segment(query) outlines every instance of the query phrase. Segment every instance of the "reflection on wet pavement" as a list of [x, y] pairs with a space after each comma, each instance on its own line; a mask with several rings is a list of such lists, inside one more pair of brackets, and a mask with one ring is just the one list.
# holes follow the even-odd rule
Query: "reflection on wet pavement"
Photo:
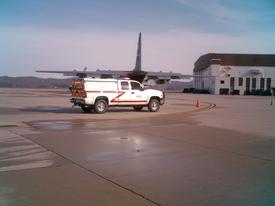
[[33, 124], [37, 127], [44, 128], [46, 128], [50, 130], [63, 130], [70, 129], [72, 128], [72, 124], [71, 121], [40, 121]]
[[64, 113], [71, 114], [76, 113], [78, 114], [83, 112], [78, 108], [75, 108], [73, 109], [69, 107], [52, 106], [46, 106], [42, 105], [44, 106], [29, 107], [25, 107], [19, 110], [20, 112], [35, 113], [52, 113], [57, 114], [61, 113], [66, 114]]
[[185, 125], [194, 124], [192, 120], [184, 118], [180, 118], [176, 119], [171, 118], [167, 115], [166, 117], [156, 118], [148, 118], [132, 119], [131, 121], [127, 120], [121, 120], [105, 119], [101, 120], [93, 119], [89, 120], [85, 119], [63, 120], [49, 120], [33, 121], [28, 123], [33, 127], [39, 130], [61, 130], [82, 129], [87, 129], [91, 131], [91, 132], [100, 130], [107, 131], [104, 129], [117, 129], [134, 128], [152, 126], [168, 125], [183, 124]]

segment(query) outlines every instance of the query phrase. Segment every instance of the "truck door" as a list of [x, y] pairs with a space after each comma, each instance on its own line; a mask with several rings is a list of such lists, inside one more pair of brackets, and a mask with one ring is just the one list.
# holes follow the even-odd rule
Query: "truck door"
[[118, 102], [119, 105], [139, 105], [146, 104], [147, 100], [143, 91], [143, 89], [139, 83], [138, 82], [123, 80], [119, 82], [119, 94], [116, 98], [111, 101], [114, 102]]
[[133, 99], [132, 98], [130, 87], [129, 81], [125, 80], [123, 80], [119, 82], [119, 94], [115, 101], [116, 101], [120, 104], [118, 105], [127, 105], [132, 104]]
[[147, 101], [147, 97], [145, 92], [143, 92], [144, 90], [140, 83], [134, 81], [130, 81], [131, 89], [131, 99], [133, 99], [133, 104], [137, 105], [140, 104], [141, 104], [141, 105], [146, 103]]

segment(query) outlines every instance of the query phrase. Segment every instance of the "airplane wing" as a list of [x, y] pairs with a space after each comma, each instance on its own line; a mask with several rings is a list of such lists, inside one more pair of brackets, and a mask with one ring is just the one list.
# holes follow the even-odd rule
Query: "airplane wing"
[[213, 77], [215, 76], [211, 76], [189, 75], [185, 75], [180, 73], [168, 72], [154, 72], [148, 71], [122, 70], [102, 70], [88, 71], [85, 67], [84, 70], [73, 70], [69, 71], [55, 70], [36, 70], [36, 72], [47, 73], [57, 73], [62, 74], [65, 76], [77, 76], [81, 78], [89, 77], [102, 78], [117, 78], [115, 79], [121, 78], [128, 77], [141, 83], [144, 81], [153, 80], [158, 84], [163, 84], [172, 80], [176, 81], [181, 79], [200, 78], [206, 78]]
[[98, 77], [102, 78], [106, 77], [118, 77], [127, 75], [130, 71], [125, 71], [119, 70], [121, 71], [111, 70], [98, 70], [100, 69], [93, 71], [87, 71], [86, 68], [85, 69], [81, 71], [82, 70], [61, 71], [63, 70], [36, 70], [36, 72], [45, 73], [57, 73], [62, 74], [65, 76], [72, 76], [85, 77], [89, 76], [90, 77]]

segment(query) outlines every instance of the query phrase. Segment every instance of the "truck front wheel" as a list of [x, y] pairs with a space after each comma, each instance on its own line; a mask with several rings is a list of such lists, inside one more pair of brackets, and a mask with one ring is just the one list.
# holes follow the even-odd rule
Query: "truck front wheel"
[[154, 98], [152, 99], [151, 99], [148, 105], [148, 108], [150, 112], [157, 112], [158, 111], [160, 107], [160, 103], [158, 99]]
[[106, 101], [102, 99], [98, 99], [100, 100], [96, 100], [94, 107], [96, 113], [102, 114], [106, 112], [108, 108], [108, 105]]

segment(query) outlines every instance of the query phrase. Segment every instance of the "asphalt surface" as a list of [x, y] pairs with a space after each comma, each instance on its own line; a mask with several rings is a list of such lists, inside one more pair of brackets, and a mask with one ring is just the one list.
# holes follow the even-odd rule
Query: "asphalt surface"
[[[264, 206], [275, 205], [275, 105], [270, 105], [271, 97], [216, 96], [210, 95], [167, 94], [167, 101], [158, 113], [151, 113], [144, 109], [140, 113], [128, 108], [113, 108], [103, 115], [82, 113], [79, 108], [71, 108], [66, 91], [58, 90], [0, 89], [0, 205], [212, 205], [257, 205]], [[195, 107], [198, 98], [201, 104], [199, 108]]]

